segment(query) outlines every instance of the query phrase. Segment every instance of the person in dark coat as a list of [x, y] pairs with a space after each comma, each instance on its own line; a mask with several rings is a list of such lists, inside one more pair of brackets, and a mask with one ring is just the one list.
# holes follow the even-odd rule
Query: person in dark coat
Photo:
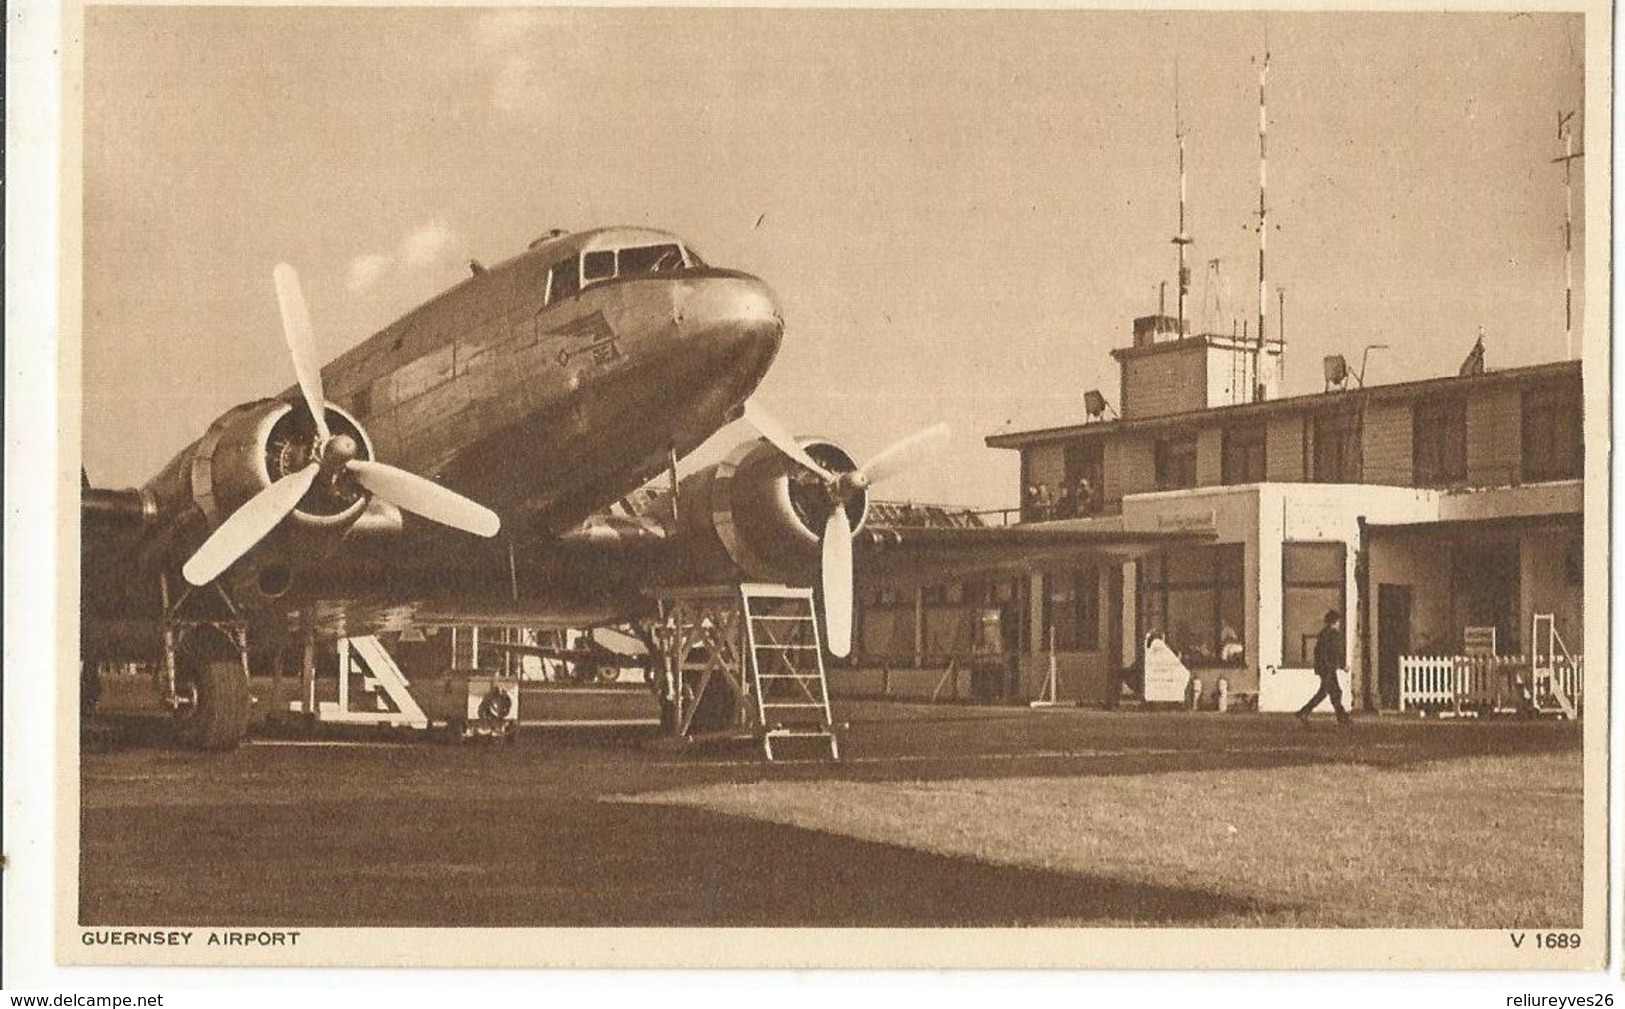
[[1325, 616], [1323, 626], [1316, 639], [1314, 658], [1315, 671], [1320, 681], [1319, 689], [1308, 702], [1297, 713], [1297, 717], [1307, 725], [1311, 712], [1324, 700], [1329, 698], [1340, 724], [1348, 724], [1350, 717], [1342, 702], [1342, 693], [1337, 674], [1344, 663], [1344, 637], [1342, 633], [1340, 612], [1331, 609]]

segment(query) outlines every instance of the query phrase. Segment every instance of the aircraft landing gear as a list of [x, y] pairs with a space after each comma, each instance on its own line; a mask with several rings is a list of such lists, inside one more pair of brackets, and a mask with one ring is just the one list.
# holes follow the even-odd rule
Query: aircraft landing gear
[[174, 716], [174, 740], [184, 747], [215, 751], [234, 750], [245, 736], [251, 705], [246, 624], [223, 589], [215, 588], [225, 611], [211, 613], [189, 586], [172, 603], [167, 576], [159, 575], [162, 604], [163, 661], [159, 671], [161, 700]]
[[245, 736], [251, 701], [248, 679], [240, 663], [229, 660], [186, 660], [177, 672], [177, 703], [174, 712], [174, 732], [176, 741], [186, 747], [212, 751], [234, 750]]

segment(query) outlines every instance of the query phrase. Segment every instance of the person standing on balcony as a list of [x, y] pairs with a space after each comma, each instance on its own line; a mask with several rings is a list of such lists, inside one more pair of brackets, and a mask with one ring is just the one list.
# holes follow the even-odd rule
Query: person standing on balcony
[[1048, 484], [1040, 481], [1037, 488], [1036, 513], [1037, 521], [1047, 521], [1052, 518], [1053, 500]]
[[1075, 500], [1075, 513], [1077, 517], [1088, 517], [1095, 514], [1094, 490], [1089, 480], [1085, 477], [1080, 477], [1077, 482], [1074, 496]]
[[1341, 626], [1341, 615], [1336, 609], [1326, 612], [1322, 629], [1317, 636], [1314, 655], [1315, 670], [1320, 682], [1319, 689], [1297, 713], [1297, 719], [1308, 725], [1311, 712], [1324, 700], [1330, 699], [1339, 724], [1348, 724], [1351, 718], [1342, 703], [1342, 693], [1337, 673], [1344, 664], [1344, 638]]

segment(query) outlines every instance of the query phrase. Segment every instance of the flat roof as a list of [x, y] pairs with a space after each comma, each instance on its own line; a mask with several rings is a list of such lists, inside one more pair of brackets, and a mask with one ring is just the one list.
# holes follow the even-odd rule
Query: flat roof
[[1266, 417], [1273, 414], [1315, 410], [1356, 402], [1363, 398], [1379, 400], [1413, 399], [1459, 387], [1483, 387], [1501, 384], [1579, 377], [1582, 369], [1580, 360], [1564, 360], [1463, 376], [1446, 376], [1359, 388], [1307, 394], [1271, 400], [1214, 407], [1165, 415], [1127, 420], [1098, 421], [1025, 431], [1001, 433], [987, 436], [984, 443], [991, 448], [1019, 448], [1029, 444], [1074, 438], [1081, 435], [1097, 436], [1156, 428]]

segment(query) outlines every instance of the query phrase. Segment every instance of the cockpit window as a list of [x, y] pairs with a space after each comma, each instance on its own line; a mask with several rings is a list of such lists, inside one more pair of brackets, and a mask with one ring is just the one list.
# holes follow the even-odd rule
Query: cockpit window
[[[682, 271], [687, 268], [705, 268], [703, 261], [692, 251], [675, 242], [665, 242], [653, 245], [628, 247], [617, 250], [597, 250], [584, 253], [578, 261], [573, 260], [553, 267], [550, 282], [549, 303], [574, 294], [583, 287], [614, 278]], [[579, 274], [574, 270], [579, 261]]]
[[708, 264], [706, 264], [692, 247], [686, 247], [686, 251], [688, 262], [690, 267], [699, 269], [708, 268]]
[[583, 268], [582, 275], [584, 284], [589, 284], [595, 281], [608, 279], [615, 276], [615, 252], [608, 250], [586, 252], [581, 259]]
[[683, 268], [684, 262], [681, 248], [674, 243], [619, 249], [619, 275], [624, 276], [675, 271]]
[[549, 286], [547, 301], [550, 305], [579, 292], [579, 258], [573, 257], [565, 261], [554, 265], [550, 270]]

